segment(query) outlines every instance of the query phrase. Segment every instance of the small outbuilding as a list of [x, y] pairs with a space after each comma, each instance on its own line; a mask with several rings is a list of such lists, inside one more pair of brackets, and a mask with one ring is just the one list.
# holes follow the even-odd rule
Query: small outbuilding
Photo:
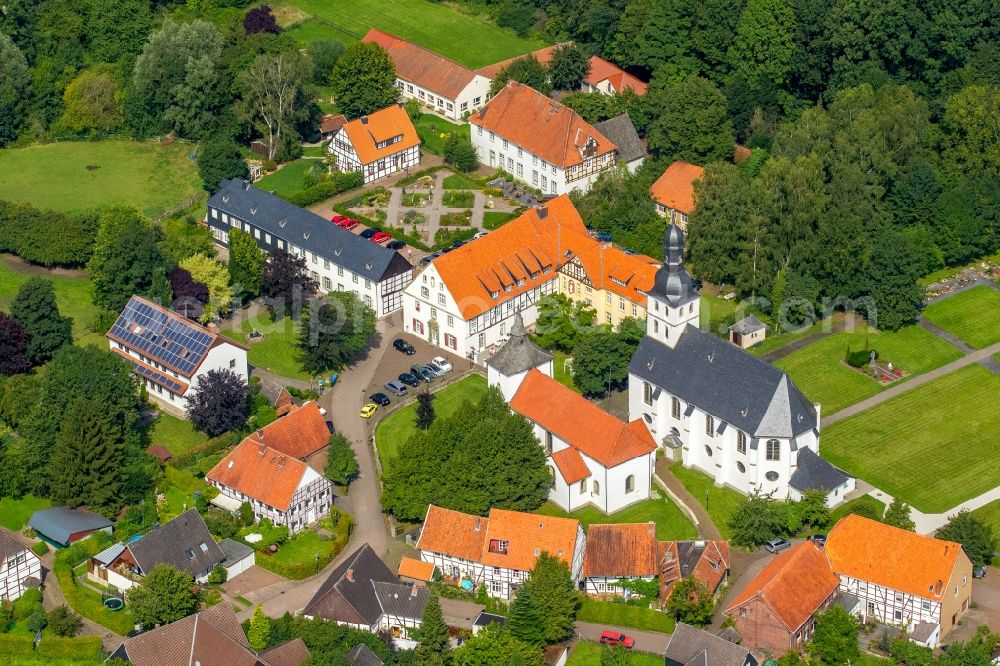
[[433, 578], [435, 570], [435, 564], [408, 557], [403, 557], [398, 568], [398, 576], [402, 582], [417, 585], [426, 586]]
[[225, 568], [227, 575], [227, 580], [230, 580], [251, 568], [255, 565], [255, 551], [248, 546], [232, 539], [228, 538], [219, 542], [218, 545], [225, 557], [221, 564]]
[[113, 523], [104, 516], [82, 509], [73, 509], [64, 506], [44, 509], [35, 512], [29, 520], [29, 526], [45, 541], [58, 548], [65, 547], [75, 542], [91, 536], [95, 532], [101, 531], [111, 534], [113, 529]]
[[764, 341], [766, 334], [766, 325], [753, 315], [749, 315], [733, 324], [729, 329], [730, 337], [730, 342], [743, 349], [746, 349]]

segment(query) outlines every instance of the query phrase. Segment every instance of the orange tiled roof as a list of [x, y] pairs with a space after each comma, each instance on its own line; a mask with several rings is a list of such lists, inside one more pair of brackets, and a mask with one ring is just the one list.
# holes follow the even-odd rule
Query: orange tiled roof
[[837, 523], [828, 536], [826, 551], [831, 565], [837, 573], [880, 585], [887, 588], [933, 600], [940, 601], [960, 555], [961, 547], [956, 543], [918, 534], [850, 513]]
[[482, 555], [484, 540], [489, 519], [471, 515], [461, 512], [430, 505], [418, 541], [417, 548], [449, 555], [471, 561], [479, 562]]
[[617, 146], [571, 109], [526, 85], [511, 80], [508, 85], [469, 118], [470, 123], [479, 126], [557, 166], [565, 168], [581, 164], [584, 159], [581, 153], [591, 140], [596, 141], [594, 155], [600, 155], [615, 150]]
[[[362, 164], [368, 164], [421, 144], [420, 140], [412, 123], [402, 106], [395, 104], [368, 115], [348, 122], [342, 128], [357, 154]], [[379, 148], [376, 143], [402, 136], [401, 140]]]
[[590, 69], [584, 78], [585, 82], [595, 87], [604, 80], [608, 80], [613, 90], [620, 93], [627, 88], [640, 95], [646, 92], [647, 84], [614, 64], [594, 54], [589, 61]]
[[628, 424], [604, 411], [577, 393], [536, 369], [532, 369], [525, 377], [510, 403], [511, 408], [547, 430], [584, 454], [610, 468], [642, 455], [647, 455], [656, 449], [656, 443], [641, 420], [636, 420]]
[[[463, 318], [468, 320], [504, 302], [555, 278], [561, 255], [561, 236], [564, 230], [586, 234], [586, 229], [580, 216], [566, 194], [547, 201], [545, 218], [540, 217], [538, 209], [532, 208], [498, 229], [434, 260], [433, 265], [455, 300]], [[490, 292], [498, 292], [494, 299]]]
[[656, 524], [651, 523], [593, 524], [588, 527], [586, 548], [583, 567], [583, 577], [637, 577], [658, 575], [657, 560]]
[[[482, 563], [488, 566], [496, 566], [525, 571], [530, 571], [534, 566], [539, 553], [546, 552], [565, 561], [571, 567], [580, 524], [578, 520], [491, 508], [482, 555]], [[507, 553], [491, 552], [491, 545], [502, 541], [507, 542]]]
[[690, 214], [695, 210], [694, 191], [694, 181], [701, 179], [704, 174], [704, 168], [682, 161], [674, 161], [650, 188], [653, 199], [667, 207], [677, 210], [685, 214]]
[[706, 546], [692, 572], [693, 577], [704, 584], [713, 595], [724, 579], [730, 566], [729, 547], [728, 541], [713, 541], [707, 541]]
[[403, 577], [424, 581], [430, 581], [433, 576], [435, 568], [434, 564], [408, 557], [403, 557], [398, 568], [398, 576]]
[[475, 72], [489, 79], [495, 79], [497, 74], [503, 69], [519, 59], [527, 57], [534, 57], [541, 65], [546, 65], [551, 61], [554, 51], [565, 44], [556, 44], [558, 45], [549, 46], [524, 55], [514, 57], [489, 65], [477, 69]]
[[646, 294], [653, 286], [658, 265], [653, 259], [640, 255], [629, 255], [618, 248], [599, 242], [586, 233], [564, 233], [562, 243], [566, 248], [562, 253], [563, 262], [567, 263], [577, 257], [596, 288], [610, 291], [646, 308]]
[[567, 484], [573, 484], [590, 476], [589, 469], [577, 450], [572, 447], [567, 447], [553, 453], [551, 457], [557, 468]]
[[831, 569], [826, 554], [811, 542], [803, 542], [772, 559], [764, 568], [727, 607], [726, 613], [730, 614], [738, 607], [756, 598], [762, 599], [785, 625], [790, 632], [800, 628], [839, 586], [839, 578]]
[[282, 511], [287, 510], [294, 494], [306, 471], [308, 465], [295, 458], [245, 439], [206, 475], [207, 480], [217, 482]]
[[321, 449], [329, 443], [330, 435], [325, 419], [315, 402], [309, 402], [296, 409], [289, 409], [288, 414], [247, 436], [243, 441], [255, 444], [263, 444], [279, 452], [299, 459], [303, 459]]
[[372, 28], [361, 41], [368, 43], [377, 43], [387, 51], [394, 62], [398, 78], [415, 84], [438, 95], [454, 100], [476, 76], [475, 72], [451, 60], [417, 45], [382, 31]]

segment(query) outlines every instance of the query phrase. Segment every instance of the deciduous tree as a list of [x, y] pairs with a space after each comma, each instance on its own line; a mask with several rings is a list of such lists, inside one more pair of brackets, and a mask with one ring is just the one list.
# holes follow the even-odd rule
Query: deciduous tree
[[30, 336], [19, 323], [6, 313], [0, 311], [0, 375], [12, 375], [18, 373], [26, 372], [31, 369], [32, 365], [29, 353]]
[[205, 305], [209, 299], [209, 291], [207, 286], [193, 279], [189, 271], [180, 267], [176, 267], [169, 272], [167, 276], [171, 286], [172, 296], [171, 308], [189, 319], [197, 319], [202, 315]]
[[309, 275], [304, 258], [292, 255], [282, 249], [275, 248], [271, 251], [269, 259], [264, 267], [261, 282], [261, 293], [268, 308], [276, 318], [288, 313], [297, 317], [305, 302], [319, 289], [317, 283]]
[[666, 605], [668, 612], [672, 613], [676, 620], [698, 626], [703, 626], [711, 623], [713, 608], [712, 598], [708, 591], [700, 582], [689, 576], [678, 581], [674, 586]]
[[99, 133], [108, 132], [122, 126], [123, 118], [120, 88], [110, 67], [97, 67], [83, 71], [69, 83], [63, 94], [65, 109], [56, 126], [57, 130], [63, 128], [76, 133], [94, 132]]
[[580, 339], [592, 333], [597, 312], [583, 301], [573, 301], [563, 294], [552, 294], [541, 297], [538, 302], [538, 317], [535, 329], [535, 341], [542, 347], [571, 351], [575, 348]]
[[98, 62], [115, 63], [128, 60], [139, 53], [145, 40], [153, 25], [153, 20], [149, 0], [117, 0], [113, 3], [98, 2], [90, 3], [86, 21], [83, 24], [88, 45], [88, 50], [94, 61]]
[[[202, 144], [198, 157], [198, 169], [205, 191], [213, 193], [218, 189], [222, 181], [233, 178], [248, 179], [249, 175], [247, 163], [242, 154], [239, 147], [233, 139], [223, 135], [209, 139]], [[230, 232], [230, 239], [233, 232], [240, 230], [234, 229]]]
[[534, 56], [529, 54], [516, 59], [497, 73], [491, 85], [490, 93], [493, 97], [506, 86], [509, 81], [517, 81], [547, 95], [552, 89], [549, 79], [548, 70]]
[[250, 234], [234, 228], [229, 233], [229, 265], [230, 283], [234, 292], [243, 298], [253, 298], [260, 294], [262, 279], [267, 256]]
[[547, 552], [543, 551], [537, 559], [529, 577], [524, 586], [530, 588], [531, 602], [539, 613], [543, 640], [549, 644], [559, 642], [573, 634], [576, 615], [580, 602], [567, 565], [563, 559]]
[[888, 507], [882, 519], [882, 522], [905, 530], [914, 531], [916, 526], [911, 517], [911, 510], [908, 504], [897, 498], [893, 500]]
[[177, 621], [197, 611], [200, 602], [195, 592], [195, 585], [191, 575], [180, 571], [168, 564], [156, 564], [146, 575], [140, 584], [133, 587], [127, 593], [127, 600], [136, 623], [148, 626], [156, 626]]
[[344, 52], [345, 48], [341, 42], [331, 39], [319, 39], [309, 43], [306, 49], [313, 66], [312, 82], [318, 85], [328, 85], [336, 62]]
[[349, 120], [371, 113], [386, 107], [394, 102], [398, 95], [398, 91], [395, 86], [396, 76], [395, 65], [387, 52], [380, 45], [373, 43], [355, 42], [347, 47], [334, 66], [329, 78], [330, 85], [340, 110]]
[[645, 99], [650, 119], [647, 133], [650, 152], [655, 156], [668, 162], [679, 159], [698, 164], [716, 160], [727, 160], [732, 156], [734, 148], [733, 130], [728, 117], [726, 99], [717, 87], [710, 81], [694, 73], [674, 83], [659, 84], [659, 71], [648, 89]]
[[621, 389], [628, 381], [628, 365], [635, 350], [645, 334], [645, 326], [632, 319], [627, 319], [620, 322], [617, 332], [605, 324], [590, 334], [579, 338], [573, 351], [573, 382], [584, 394], [594, 396], [605, 394], [610, 390]]
[[275, 160], [286, 144], [297, 140], [296, 124], [310, 112], [308, 101], [305, 97], [304, 84], [310, 75], [308, 63], [302, 55], [297, 52], [285, 53], [259, 55], [250, 66], [241, 72], [237, 80], [242, 97], [241, 114], [264, 136], [268, 152], [268, 159]]
[[343, 435], [335, 432], [330, 438], [327, 453], [327, 461], [325, 469], [325, 477], [335, 483], [346, 487], [357, 477], [359, 469], [356, 457], [350, 441]]
[[157, 245], [157, 233], [133, 208], [108, 208], [102, 213], [94, 251], [88, 266], [93, 282], [94, 302], [102, 308], [113, 311], [120, 311], [132, 295], [149, 295], [154, 286], [153, 274], [156, 268], [165, 268], [165, 263]]
[[739, 19], [735, 38], [729, 51], [730, 64], [734, 71], [753, 87], [765, 81], [777, 85], [786, 85], [794, 49], [795, 15], [788, 0], [748, 0]]
[[947, 100], [943, 119], [944, 141], [943, 167], [952, 172], [968, 175], [994, 175], [1000, 172], [1000, 129], [995, 121], [1000, 111], [1000, 85], [973, 85], [964, 88]]
[[936, 538], [959, 542], [975, 566], [985, 566], [989, 565], [998, 546], [998, 539], [990, 524], [983, 521], [967, 510], [963, 509], [956, 514], [949, 517], [948, 523], [937, 531]]
[[27, 62], [22, 52], [7, 35], [0, 33], [0, 148], [16, 139], [27, 119], [27, 107], [31, 83]]
[[83, 627], [82, 618], [71, 610], [64, 604], [56, 607], [48, 613], [48, 628], [58, 636], [65, 637], [75, 637]]
[[211, 370], [199, 378], [192, 392], [187, 395], [187, 414], [196, 427], [211, 437], [215, 437], [225, 432], [239, 428], [247, 421], [247, 402], [249, 390], [246, 380], [241, 376], [226, 368]]
[[317, 373], [340, 369], [369, 347], [372, 337], [375, 333], [375, 313], [352, 292], [329, 292], [324, 298], [311, 300], [303, 313], [299, 339], [299, 348], [303, 366], [308, 372]]
[[475, 149], [470, 140], [458, 132], [451, 132], [445, 140], [442, 153], [446, 162], [461, 171], [469, 172], [474, 170], [478, 165], [478, 157]]
[[587, 76], [590, 67], [587, 57], [580, 48], [574, 45], [563, 45], [556, 48], [548, 65], [549, 77], [552, 87], [557, 90], [574, 91], [579, 89], [583, 80]]
[[243, 24], [244, 30], [246, 35], [261, 33], [278, 34], [282, 31], [273, 14], [270, 6], [266, 5], [249, 8], [244, 16]]
[[218, 261], [203, 254], [198, 253], [180, 262], [180, 267], [188, 271], [194, 280], [207, 286], [209, 293], [209, 298], [199, 319], [203, 324], [218, 318], [225, 316], [231, 311], [233, 300], [233, 292], [230, 286], [230, 277], [228, 268]]
[[815, 633], [812, 640], [806, 647], [807, 652], [816, 662], [829, 666], [840, 666], [857, 662], [860, 656], [858, 644], [858, 620], [837, 604], [829, 609], [816, 615]]
[[730, 518], [729, 525], [731, 532], [731, 540], [734, 545], [744, 548], [753, 548], [785, 533], [785, 524], [782, 508], [773, 497], [773, 493], [763, 494], [756, 490], [738, 504]]
[[35, 365], [47, 362], [59, 348], [72, 342], [72, 319], [60, 315], [51, 281], [40, 278], [32, 278], [21, 286], [11, 306], [11, 316], [29, 333], [28, 355]]
[[498, 664], [513, 664], [514, 656], [519, 656], [525, 666], [543, 666], [543, 654], [540, 648], [516, 639], [508, 628], [501, 624], [490, 624], [473, 637], [468, 639], [453, 653], [456, 666], [494, 666]]

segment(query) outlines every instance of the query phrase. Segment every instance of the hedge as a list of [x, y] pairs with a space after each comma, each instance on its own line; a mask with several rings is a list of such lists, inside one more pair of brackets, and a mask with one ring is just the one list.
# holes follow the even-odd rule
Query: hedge
[[359, 172], [337, 172], [330, 177], [324, 179], [313, 185], [297, 192], [284, 196], [285, 200], [297, 206], [306, 207], [320, 202], [347, 191], [358, 188], [364, 185], [364, 175]]
[[87, 636], [71, 638], [51, 636], [53, 637], [44, 637], [38, 645], [36, 652], [39, 656], [52, 657], [98, 658], [103, 654], [103, 642], [101, 636]]
[[195, 447], [188, 451], [171, 459], [171, 463], [175, 468], [185, 469], [194, 473], [198, 472], [198, 463], [201, 459], [218, 453], [237, 444], [240, 438], [239, 433], [226, 433]]
[[72, 216], [55, 211], [37, 209], [27, 204], [0, 200], [0, 252], [9, 251], [27, 261], [45, 266], [82, 266], [90, 259], [96, 237], [98, 218], [92, 214]]
[[331, 515], [336, 512], [339, 516], [337, 536], [331, 543], [331, 548], [328, 554], [319, 558], [318, 562], [290, 563], [279, 562], [265, 555], [256, 557], [256, 565], [291, 580], [301, 580], [313, 575], [328, 565], [346, 546], [353, 528], [353, 521], [350, 515], [331, 506]]
[[32, 636], [28, 636], [7, 634], [0, 634], [0, 654], [4, 655], [21, 654], [29, 654], [33, 651], [34, 640]]
[[44, 541], [40, 541], [32, 545], [31, 549], [36, 555], [41, 556], [47, 554], [49, 550], [48, 545]]

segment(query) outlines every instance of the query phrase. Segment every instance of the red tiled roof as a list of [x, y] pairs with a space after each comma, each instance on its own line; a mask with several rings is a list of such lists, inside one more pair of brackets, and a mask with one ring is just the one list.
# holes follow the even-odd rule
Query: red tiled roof
[[694, 189], [694, 181], [702, 179], [704, 172], [704, 168], [682, 161], [674, 161], [650, 188], [653, 199], [667, 207], [677, 210], [685, 214], [690, 214], [695, 210]]
[[244, 438], [243, 442], [249, 442], [256, 445], [263, 444], [283, 454], [299, 459], [303, 459], [321, 449], [329, 443], [330, 433], [326, 425], [325, 417], [321, 414], [318, 405], [314, 402], [308, 402], [300, 408], [289, 411], [287, 415], [278, 419]]
[[532, 369], [527, 374], [510, 402], [511, 409], [525, 416], [589, 457], [610, 468], [654, 451], [657, 445], [640, 419], [627, 424], [598, 407], [577, 393], [536, 369]]
[[372, 28], [361, 41], [368, 43], [377, 43], [387, 51], [395, 64], [398, 78], [415, 84], [438, 95], [454, 100], [476, 76], [475, 72], [451, 60], [417, 45], [385, 32]]
[[245, 439], [206, 475], [207, 480], [217, 482], [282, 511], [287, 511], [291, 500], [305, 473], [308, 465], [295, 458], [270, 448]]
[[398, 571], [398, 576], [424, 581], [430, 581], [433, 576], [435, 568], [433, 563], [423, 561], [408, 557], [403, 557], [399, 566]]
[[[502, 303], [555, 278], [560, 259], [561, 235], [565, 230], [586, 234], [586, 229], [580, 216], [566, 194], [546, 202], [546, 216], [542, 219], [537, 208], [528, 209], [520, 216], [487, 235], [435, 259], [433, 265], [455, 300], [463, 318], [468, 320]], [[519, 286], [512, 274], [524, 280]], [[494, 299], [490, 292], [498, 292]]]
[[790, 631], [796, 631], [822, 605], [839, 586], [839, 578], [832, 570], [826, 554], [812, 542], [803, 542], [772, 559], [764, 568], [729, 605], [725, 612], [730, 615], [740, 606], [756, 598], [763, 600]]
[[575, 258], [579, 259], [587, 275], [596, 288], [611, 291], [645, 308], [647, 300], [646, 294], [653, 286], [658, 265], [653, 259], [640, 255], [629, 255], [618, 248], [599, 242], [586, 233], [563, 233], [562, 244], [566, 248], [561, 257], [562, 263], [568, 263]]
[[840, 520], [830, 532], [826, 546], [826, 552], [833, 570], [840, 574], [931, 600], [940, 601], [961, 554], [961, 546], [956, 543], [922, 535], [850, 513]]
[[713, 595], [725, 578], [729, 569], [729, 542], [724, 540], [716, 541], [708, 541], [692, 573], [694, 578], [705, 585]]
[[512, 81], [484, 106], [470, 116], [470, 123], [481, 127], [557, 166], [565, 168], [581, 164], [584, 160], [582, 153], [587, 145], [593, 142], [593, 155], [601, 155], [615, 150], [617, 146], [571, 109], [526, 85]]
[[534, 57], [541, 65], [546, 65], [551, 61], [554, 51], [564, 44], [551, 45], [530, 53], [508, 59], [476, 69], [476, 73], [490, 79], [495, 79], [497, 74], [503, 69], [511, 64], [515, 61], [527, 57]]
[[658, 575], [656, 529], [655, 523], [591, 524], [587, 532], [587, 540], [582, 577], [638, 577]]
[[[371, 114], [351, 121], [345, 124], [342, 129], [356, 152], [361, 163], [366, 165], [421, 144], [420, 140], [408, 115], [401, 105], [394, 104]], [[399, 141], [380, 147], [376, 145], [394, 137], [402, 137]]]
[[608, 80], [613, 90], [619, 93], [626, 89], [630, 89], [637, 94], [641, 95], [646, 92], [647, 84], [614, 64], [594, 54], [590, 59], [588, 73], [584, 78], [585, 82], [595, 87], [604, 80]]
[[[571, 567], [580, 525], [579, 520], [491, 508], [482, 557], [482, 564], [526, 571], [533, 569], [537, 558], [541, 552], [548, 552], [551, 556], [558, 557]], [[490, 551], [490, 543], [502, 541], [507, 541], [507, 553]]]
[[319, 131], [323, 134], [335, 132], [341, 128], [347, 122], [345, 117], [341, 114], [327, 114], [321, 119]]
[[425, 519], [417, 545], [418, 549], [441, 553], [472, 561], [479, 561], [482, 555], [486, 529], [489, 519], [471, 515], [461, 512], [430, 505]]
[[567, 447], [553, 453], [551, 457], [561, 475], [567, 484], [573, 484], [590, 476], [589, 469], [579, 453], [574, 447]]

